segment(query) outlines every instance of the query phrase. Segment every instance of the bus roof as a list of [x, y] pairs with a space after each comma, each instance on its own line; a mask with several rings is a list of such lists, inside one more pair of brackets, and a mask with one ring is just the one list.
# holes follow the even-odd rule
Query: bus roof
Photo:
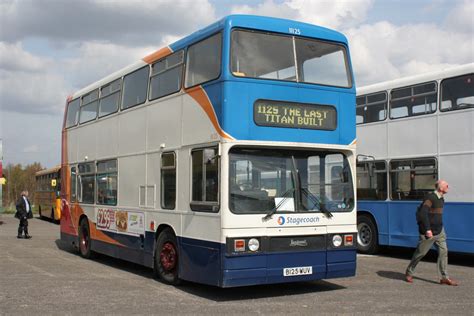
[[38, 176], [54, 173], [58, 172], [61, 168], [59, 165], [52, 168], [46, 169], [41, 170], [35, 173], [36, 178]]
[[445, 78], [453, 77], [464, 74], [474, 72], [474, 63], [470, 63], [459, 66], [448, 68], [438, 71], [417, 75], [393, 80], [379, 83], [357, 88], [357, 95], [363, 95], [396, 88], [408, 86], [419, 83], [422, 83], [435, 80], [439, 80]]
[[329, 41], [339, 42], [347, 44], [347, 39], [342, 33], [329, 29], [311, 24], [284, 19], [251, 15], [229, 15], [214, 23], [183, 38], [144, 57], [140, 60], [121, 69], [79, 90], [68, 97], [68, 101], [72, 100], [87, 93], [113, 81], [148, 64], [152, 63], [172, 53], [188, 46], [193, 43], [197, 42], [225, 28], [245, 28], [285, 34], [293, 36], [298, 32], [298, 36], [323, 39]]

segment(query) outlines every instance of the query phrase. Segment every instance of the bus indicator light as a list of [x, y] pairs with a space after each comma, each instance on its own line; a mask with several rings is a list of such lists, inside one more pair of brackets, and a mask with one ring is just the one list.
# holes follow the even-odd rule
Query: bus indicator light
[[353, 244], [353, 236], [351, 235], [345, 235], [344, 238], [344, 245], [347, 246], [352, 246]]
[[234, 251], [236, 252], [240, 252], [245, 251], [245, 240], [243, 239], [236, 239], [238, 240], [234, 240]]
[[150, 223], [150, 230], [154, 231], [155, 229], [155, 223], [156, 222], [152, 221]]

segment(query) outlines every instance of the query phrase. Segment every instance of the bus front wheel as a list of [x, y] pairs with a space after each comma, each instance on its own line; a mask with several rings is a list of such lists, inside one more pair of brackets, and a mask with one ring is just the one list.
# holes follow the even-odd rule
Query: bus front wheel
[[155, 275], [164, 282], [168, 284], [177, 285], [181, 282], [178, 276], [179, 256], [176, 238], [173, 232], [170, 228], [167, 228], [161, 232], [155, 244], [154, 269]]
[[359, 252], [367, 254], [374, 254], [378, 249], [378, 237], [376, 227], [374, 222], [369, 216], [365, 215], [358, 216], [357, 225], [358, 234], [357, 239], [357, 247]]
[[80, 255], [84, 258], [89, 259], [92, 257], [90, 231], [88, 220], [85, 218], [81, 220], [78, 234], [79, 236], [79, 251]]

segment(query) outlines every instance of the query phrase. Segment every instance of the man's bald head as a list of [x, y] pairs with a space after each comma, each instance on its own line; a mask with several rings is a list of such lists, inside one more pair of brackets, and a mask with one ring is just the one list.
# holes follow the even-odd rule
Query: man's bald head
[[444, 194], [448, 193], [449, 189], [449, 185], [447, 181], [441, 179], [436, 182], [435, 186], [438, 192], [444, 195]]

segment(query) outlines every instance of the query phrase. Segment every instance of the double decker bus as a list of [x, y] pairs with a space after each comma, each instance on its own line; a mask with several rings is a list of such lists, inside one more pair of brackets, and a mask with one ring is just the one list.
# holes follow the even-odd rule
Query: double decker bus
[[212, 24], [73, 94], [67, 101], [62, 134], [62, 172], [63, 176], [61, 238], [77, 246], [82, 256], [88, 258], [96, 252], [127, 260], [153, 268], [157, 276], [166, 283], [177, 284], [183, 280], [225, 287], [301, 281], [353, 276], [356, 268], [355, 151], [355, 90], [346, 37], [338, 32], [305, 23], [265, 17], [232, 15]]
[[358, 247], [361, 252], [374, 253], [380, 245], [408, 247], [416, 247], [419, 235], [415, 215], [418, 206], [426, 194], [433, 191], [435, 180], [446, 179], [450, 186], [443, 213], [443, 222], [446, 230], [448, 247], [450, 251], [474, 254], [474, 239], [471, 230], [474, 216], [474, 63], [458, 67], [436, 72], [377, 84], [357, 89], [357, 129], [358, 145], [357, 182], [358, 214]]
[[38, 207], [40, 217], [50, 219], [53, 221], [58, 223], [61, 217], [61, 199], [60, 195], [61, 189], [61, 167], [58, 166], [53, 168], [38, 171], [35, 175], [36, 183], [35, 202]]

